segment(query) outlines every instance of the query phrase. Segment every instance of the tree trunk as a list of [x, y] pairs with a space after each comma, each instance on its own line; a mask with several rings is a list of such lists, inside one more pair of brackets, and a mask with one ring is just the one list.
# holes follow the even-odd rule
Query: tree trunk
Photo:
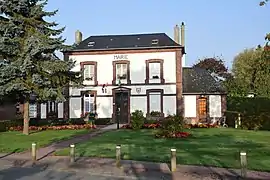
[[23, 108], [24, 109], [23, 112], [24, 123], [23, 130], [23, 134], [28, 135], [29, 135], [29, 100], [25, 100]]

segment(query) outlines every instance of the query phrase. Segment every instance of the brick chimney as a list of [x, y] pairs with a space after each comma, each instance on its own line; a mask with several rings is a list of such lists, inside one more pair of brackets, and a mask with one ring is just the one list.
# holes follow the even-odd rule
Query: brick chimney
[[75, 33], [75, 42], [78, 46], [79, 42], [80, 44], [82, 40], [82, 34], [78, 29]]
[[185, 26], [184, 22], [182, 22], [181, 27], [181, 45], [184, 46], [185, 46]]
[[174, 30], [174, 41], [179, 44], [180, 43], [179, 30], [179, 26], [177, 25], [175, 25]]

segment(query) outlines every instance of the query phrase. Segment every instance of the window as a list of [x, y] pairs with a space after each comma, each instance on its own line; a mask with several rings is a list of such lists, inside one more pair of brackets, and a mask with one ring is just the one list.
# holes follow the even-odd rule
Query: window
[[84, 84], [91, 85], [96, 85], [98, 84], [97, 79], [97, 62], [91, 61], [87, 61], [85, 62], [81, 62], [81, 69], [83, 72]]
[[95, 112], [95, 95], [93, 94], [88, 94], [88, 93], [84, 95], [84, 113], [89, 112]]
[[149, 63], [149, 79], [160, 79], [160, 63]]
[[148, 89], [147, 91], [146, 89], [147, 99], [147, 113], [148, 115], [155, 114], [159, 114], [159, 116], [163, 116], [163, 89]]
[[127, 64], [116, 64], [116, 72], [117, 80], [127, 80]]
[[130, 78], [130, 62], [127, 60], [116, 60], [118, 61], [113, 61], [113, 77], [112, 84], [117, 85], [119, 82], [120, 80], [121, 84], [129, 84], [131, 83]]
[[149, 95], [150, 111], [150, 112], [154, 111], [161, 112], [161, 93], [159, 92], [151, 92]]
[[161, 59], [149, 59], [151, 60], [146, 60], [146, 76], [145, 83], [148, 84], [164, 84], [165, 82], [163, 73], [164, 75], [163, 68], [163, 60]]
[[207, 99], [205, 98], [199, 98], [199, 115], [202, 116], [206, 116], [207, 110]]
[[37, 104], [29, 104], [29, 117], [32, 118], [36, 118], [37, 116]]
[[94, 81], [95, 75], [95, 66], [94, 65], [90, 65], [86, 64], [88, 65], [84, 65], [84, 80], [89, 81]]
[[56, 113], [57, 111], [57, 103], [53, 102], [54, 101], [49, 101], [48, 104], [48, 113]]

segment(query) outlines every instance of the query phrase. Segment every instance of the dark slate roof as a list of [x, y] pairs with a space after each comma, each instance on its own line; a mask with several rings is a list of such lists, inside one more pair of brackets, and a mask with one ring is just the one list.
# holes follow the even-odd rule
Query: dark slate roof
[[79, 44], [72, 50], [70, 51], [87, 51], [108, 50], [131, 49], [139, 49], [160, 48], [169, 48], [178, 47], [176, 48], [183, 47], [177, 43], [164, 33], [150, 33], [148, 34], [140, 34], [118, 35], [111, 35], [91, 36], [89, 37], [84, 40]]
[[207, 70], [199, 68], [184, 67], [183, 70], [183, 93], [200, 94], [222, 94], [226, 93], [224, 88], [222, 87], [220, 83], [215, 80], [215, 79]]

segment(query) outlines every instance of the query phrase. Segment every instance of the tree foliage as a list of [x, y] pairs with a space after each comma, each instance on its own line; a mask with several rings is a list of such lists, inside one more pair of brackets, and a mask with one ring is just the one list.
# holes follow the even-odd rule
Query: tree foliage
[[220, 76], [224, 76], [227, 72], [228, 70], [224, 63], [224, 62], [221, 58], [217, 57], [206, 57], [208, 58], [200, 59], [195, 65], [194, 63], [193, 67], [197, 67], [200, 68], [205, 69], [211, 73], [214, 73]]
[[70, 48], [64, 45], [65, 39], [61, 38], [61, 34], [64, 30], [64, 28], [57, 28], [58, 24], [55, 22], [48, 22], [44, 19], [54, 16], [57, 12], [57, 11], [48, 12], [43, 9], [47, 4], [47, 0], [29, 0], [25, 1], [11, 0], [2, 0], [0, 3], [0, 54], [3, 58], [2, 63], [0, 63], [0, 95], [4, 95], [15, 94], [20, 97], [24, 97], [25, 108], [24, 111], [24, 115], [25, 127], [29, 121], [28, 106], [31, 94], [34, 93], [37, 95], [37, 100], [41, 102], [49, 100], [62, 101], [65, 99], [63, 93], [63, 89], [71, 80], [75, 83], [80, 83], [80, 78], [77, 78], [77, 73], [70, 72], [70, 69], [74, 67], [74, 62], [71, 60], [64, 61], [58, 58], [55, 54], [56, 51], [61, 51]]
[[233, 76], [227, 80], [226, 85], [228, 89], [230, 95], [235, 96], [245, 96], [250, 92], [254, 93], [258, 96], [265, 97], [270, 97], [270, 66], [269, 61], [264, 54], [263, 48], [257, 48], [247, 49], [237, 55], [234, 59], [232, 67], [232, 72]]
[[[267, 42], [266, 46], [270, 45], [268, 44], [270, 40], [270, 33], [267, 33], [265, 37], [265, 39]], [[270, 0], [264, 0], [260, 2], [259, 5], [261, 6], [265, 6], [269, 1]]]

